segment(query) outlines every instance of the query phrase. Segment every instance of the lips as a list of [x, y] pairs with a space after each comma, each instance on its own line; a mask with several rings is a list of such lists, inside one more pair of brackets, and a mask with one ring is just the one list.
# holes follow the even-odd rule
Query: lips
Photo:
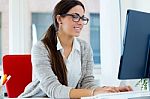
[[80, 27], [74, 27], [74, 28], [76, 32], [80, 32], [82, 28]]

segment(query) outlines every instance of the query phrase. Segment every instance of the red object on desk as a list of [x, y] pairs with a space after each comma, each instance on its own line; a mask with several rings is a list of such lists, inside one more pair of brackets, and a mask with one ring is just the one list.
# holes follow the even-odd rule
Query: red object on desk
[[6, 74], [11, 75], [11, 79], [6, 83], [6, 90], [9, 98], [15, 98], [19, 96], [24, 90], [24, 89], [28, 83], [29, 84], [32, 80], [32, 68], [31, 59], [31, 55], [7, 55], [3, 57], [3, 70], [4, 74]]

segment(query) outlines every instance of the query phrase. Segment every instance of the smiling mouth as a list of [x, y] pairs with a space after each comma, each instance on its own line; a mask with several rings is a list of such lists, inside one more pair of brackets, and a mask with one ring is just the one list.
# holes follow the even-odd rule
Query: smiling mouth
[[75, 30], [81, 30], [81, 28], [79, 27], [74, 27]]

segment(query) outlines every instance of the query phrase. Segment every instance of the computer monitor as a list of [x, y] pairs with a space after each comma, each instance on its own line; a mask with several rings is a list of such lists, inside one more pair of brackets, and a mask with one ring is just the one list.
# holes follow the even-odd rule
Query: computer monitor
[[149, 54], [150, 46], [150, 13], [147, 13], [133, 10], [129, 10], [127, 11], [126, 22], [126, 26], [124, 39], [123, 48], [123, 52], [120, 61], [120, 65], [119, 69], [118, 78], [123, 80], [124, 79], [137, 79], [146, 78], [150, 78], [150, 58]]

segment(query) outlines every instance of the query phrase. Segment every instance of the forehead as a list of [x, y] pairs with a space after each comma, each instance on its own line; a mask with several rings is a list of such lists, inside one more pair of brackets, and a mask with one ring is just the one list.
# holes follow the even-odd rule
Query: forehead
[[82, 16], [82, 14], [83, 16], [85, 12], [83, 8], [81, 7], [83, 6], [78, 5], [72, 8], [68, 11], [69, 14], [76, 13], [77, 13]]

